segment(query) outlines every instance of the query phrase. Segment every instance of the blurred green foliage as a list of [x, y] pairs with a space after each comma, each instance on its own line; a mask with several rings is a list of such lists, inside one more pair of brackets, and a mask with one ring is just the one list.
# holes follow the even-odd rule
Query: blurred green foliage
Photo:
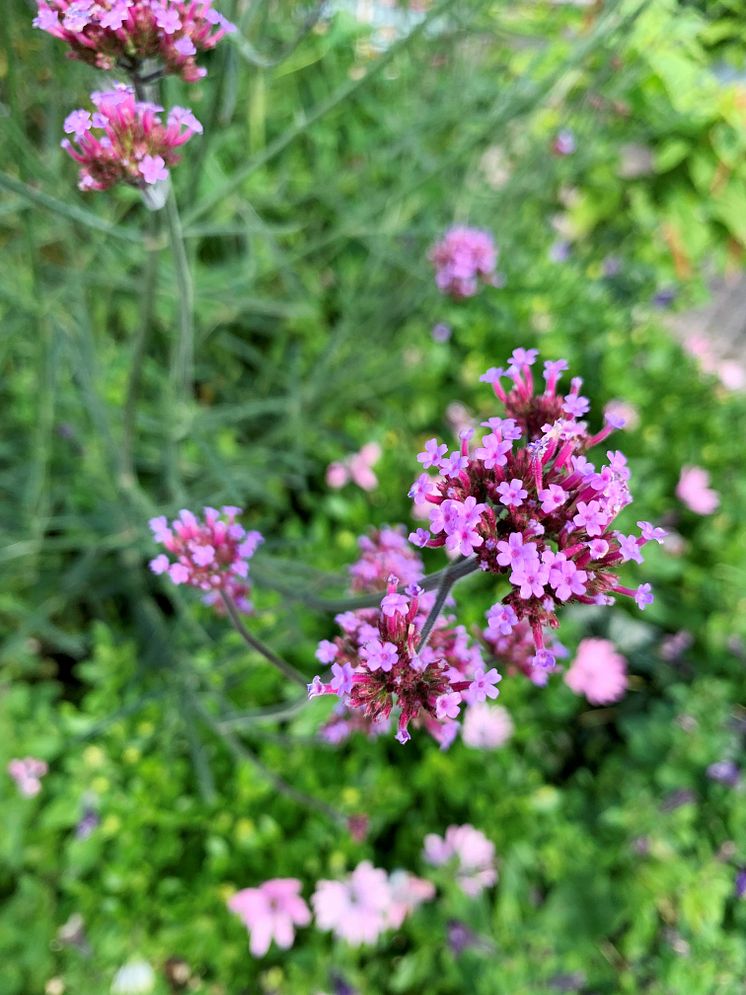
[[[170, 991], [162, 967], [170, 956], [187, 960], [198, 994], [329, 992], [341, 977], [362, 992], [514, 995], [560, 991], [737, 995], [746, 976], [745, 906], [732, 895], [735, 867], [746, 862], [744, 794], [706, 780], [705, 767], [742, 749], [746, 482], [741, 471], [746, 400], [706, 378], [665, 329], [654, 294], [675, 285], [681, 304], [700, 298], [705, 275], [738, 261], [743, 247], [745, 93], [738, 4], [612, 3], [578, 7], [545, 3], [448, 2], [383, 52], [348, 11], [314, 22], [312, 5], [262, 1], [221, 5], [240, 20], [242, 36], [209, 56], [209, 80], [188, 88], [169, 80], [167, 99], [191, 105], [207, 127], [173, 175], [195, 284], [196, 390], [188, 404], [171, 387], [179, 301], [165, 230], [128, 190], [95, 196], [76, 193], [74, 168], [58, 147], [63, 116], [104, 80], [64, 57], [61, 44], [31, 29], [28, 3], [12, 0], [2, 20], [0, 202], [0, 391], [6, 427], [0, 442], [0, 662], [0, 759], [36, 753], [52, 766], [38, 800], [20, 799], [8, 777], [0, 778], [4, 831], [0, 838], [0, 995], [30, 995], [58, 976], [75, 995], [106, 993], [116, 967], [138, 952], [159, 967], [160, 994]], [[292, 692], [195, 600], [149, 575], [147, 517], [201, 504], [240, 503], [269, 540], [255, 561], [257, 631], [311, 676], [315, 639], [331, 635], [331, 620], [302, 608], [305, 594], [341, 592], [357, 536], [373, 524], [407, 520], [418, 445], [433, 434], [450, 437], [449, 404], [486, 418], [496, 409], [478, 375], [519, 345], [536, 345], [583, 376], [596, 416], [612, 397], [635, 405], [641, 425], [619, 442], [630, 459], [636, 500], [622, 524], [649, 518], [677, 531], [676, 553], [654, 549], [638, 574], [655, 585], [658, 600], [642, 617], [632, 608], [567, 613], [562, 637], [571, 647], [587, 632], [612, 637], [630, 661], [633, 689], [614, 709], [589, 710], [557, 679], [544, 691], [507, 678], [501, 692], [518, 730], [510, 744], [492, 755], [458, 745], [444, 755], [430, 742], [354, 741], [336, 750], [314, 739], [324, 703], [297, 710]], [[471, 902], [447, 890], [375, 950], [350, 951], [306, 930], [292, 952], [251, 961], [242, 927], [224, 908], [229, 893], [270, 876], [295, 875], [307, 882], [342, 873], [362, 859], [418, 872], [424, 833], [469, 820], [496, 841], [501, 877], [495, 892]], [[428, 246], [455, 219], [493, 230], [506, 283], [459, 304], [438, 296], [427, 259]], [[325, 465], [372, 439], [383, 445], [377, 492], [331, 491], [324, 484]], [[705, 465], [723, 499], [716, 515], [700, 520], [673, 497], [681, 466]], [[324, 811], [289, 798], [285, 784], [346, 815], [367, 812], [371, 829], [361, 845]], [[491, 601], [489, 580], [479, 576], [457, 591], [463, 622], [477, 625]], [[140, 334], [149, 325], [139, 402], [129, 420], [126, 395]], [[445, 942], [451, 920], [466, 922], [480, 940], [458, 957]], [[690, 630], [693, 646], [673, 665], [660, 657], [661, 637]], [[76, 913], [84, 917], [85, 940], [61, 943], [58, 929]], [[250, 711], [279, 701], [289, 706], [283, 722], [256, 721]], [[578, 150], [565, 158], [551, 152], [561, 128], [573, 129]], [[88, 805], [101, 822], [86, 840], [74, 831]], [[570, 241], [569, 259], [557, 263], [549, 250], [559, 238]], [[433, 342], [434, 322], [452, 325], [450, 342]]]

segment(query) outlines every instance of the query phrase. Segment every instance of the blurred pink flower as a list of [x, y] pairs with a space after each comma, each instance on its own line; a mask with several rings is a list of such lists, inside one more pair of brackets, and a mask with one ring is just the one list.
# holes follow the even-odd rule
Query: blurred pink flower
[[381, 457], [382, 451], [380, 445], [376, 442], [370, 442], [362, 446], [358, 453], [349, 454], [341, 461], [336, 461], [329, 464], [326, 473], [326, 482], [329, 487], [339, 489], [347, 484], [350, 480], [365, 491], [372, 491], [378, 487], [378, 479], [372, 469]]
[[435, 897], [435, 887], [431, 882], [417, 877], [403, 870], [393, 871], [389, 878], [390, 900], [386, 915], [387, 927], [398, 929], [409, 915], [422, 903], [431, 900]]
[[624, 422], [624, 428], [628, 430], [634, 430], [639, 426], [640, 418], [637, 408], [629, 403], [619, 399], [612, 399], [606, 405], [604, 409], [604, 413], [607, 418], [619, 419]]
[[295, 937], [295, 926], [309, 925], [311, 918], [310, 911], [304, 899], [300, 896], [301, 882], [295, 878], [269, 880], [257, 887], [243, 889], [228, 899], [228, 908], [242, 919], [250, 933], [250, 952], [257, 957], [265, 956], [273, 939], [281, 949], [289, 949], [293, 944]]
[[719, 506], [720, 498], [718, 492], [710, 488], [710, 475], [706, 470], [698, 466], [683, 466], [676, 490], [676, 496], [693, 512], [700, 515], [709, 515], [715, 512]]
[[477, 749], [495, 749], [505, 744], [513, 734], [514, 728], [512, 720], [508, 712], [504, 707], [490, 705], [486, 703], [476, 703], [468, 708], [464, 716], [462, 734], [463, 741], [467, 746]]
[[616, 650], [614, 644], [607, 640], [598, 638], [589, 638], [581, 641], [574, 660], [564, 677], [565, 682], [574, 693], [585, 696], [589, 703], [595, 705], [606, 705], [619, 700], [624, 696], [627, 686], [626, 660]]
[[336, 937], [356, 946], [365, 943], [374, 943], [387, 926], [391, 899], [391, 894], [386, 872], [376, 868], [368, 861], [364, 861], [345, 879], [338, 881], [322, 880], [318, 882], [312, 901], [317, 925], [320, 929], [332, 931]]
[[469, 824], [459, 826], [448, 826], [444, 837], [429, 833], [424, 840], [424, 856], [426, 861], [435, 866], [440, 866], [456, 860], [456, 879], [463, 892], [472, 897], [477, 895], [485, 888], [494, 884], [497, 879], [494, 844], [480, 831]]
[[15, 758], [10, 761], [7, 768], [9, 774], [16, 784], [20, 793], [27, 797], [33, 797], [41, 791], [41, 779], [48, 771], [48, 766], [45, 761], [32, 757], [27, 757], [22, 759]]

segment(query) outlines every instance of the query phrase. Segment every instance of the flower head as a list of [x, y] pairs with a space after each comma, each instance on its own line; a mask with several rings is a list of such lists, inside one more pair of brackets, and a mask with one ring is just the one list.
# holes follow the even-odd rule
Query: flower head
[[228, 902], [228, 908], [242, 919], [250, 934], [250, 952], [259, 958], [266, 954], [273, 940], [283, 949], [289, 949], [293, 944], [295, 937], [295, 927], [308, 925], [311, 919], [310, 910], [300, 894], [301, 882], [295, 878], [269, 880], [257, 887], [243, 889], [232, 896]]
[[424, 856], [426, 861], [435, 866], [441, 866], [453, 862], [455, 866], [457, 883], [468, 896], [474, 896], [497, 881], [494, 844], [480, 831], [468, 824], [461, 826], [449, 825], [444, 837], [429, 833], [424, 839]]
[[564, 676], [565, 682], [575, 694], [584, 695], [591, 705], [608, 705], [621, 699], [626, 692], [627, 682], [626, 662], [610, 641], [598, 638], [589, 638], [581, 641], [574, 660]]
[[195, 57], [198, 53], [212, 49], [228, 33], [235, 31], [235, 26], [213, 8], [213, 0], [85, 0], [37, 0], [37, 11], [34, 26], [58, 38], [69, 46], [71, 56], [103, 70], [110, 70], [118, 65], [135, 72], [145, 62], [156, 62], [164, 73], [176, 74], [189, 83], [205, 76], [205, 70], [198, 67]]
[[80, 164], [79, 185], [82, 190], [106, 190], [120, 182], [144, 189], [168, 178], [168, 169], [180, 160], [176, 150], [202, 128], [189, 110], [174, 107], [164, 124], [161, 118], [162, 108], [147, 102], [137, 100], [131, 88], [119, 84], [113, 90], [92, 93], [92, 101], [96, 109], [93, 114], [81, 109], [72, 112], [65, 120], [65, 132], [74, 136], [75, 144], [66, 138], [61, 145], [74, 160]]
[[34, 757], [27, 757], [22, 759], [13, 759], [9, 761], [7, 769], [9, 774], [16, 784], [20, 793], [26, 797], [33, 797], [41, 791], [41, 778], [47, 774], [48, 766], [46, 762]]
[[460, 226], [451, 228], [431, 250], [430, 258], [436, 268], [436, 284], [441, 291], [457, 299], [475, 296], [480, 281], [487, 282], [494, 282], [497, 257], [497, 249], [491, 236], [488, 232], [478, 229]]
[[719, 493], [710, 487], [710, 476], [706, 470], [697, 466], [684, 466], [682, 470], [676, 489], [676, 495], [692, 512], [703, 516], [713, 514], [719, 506], [720, 498]]

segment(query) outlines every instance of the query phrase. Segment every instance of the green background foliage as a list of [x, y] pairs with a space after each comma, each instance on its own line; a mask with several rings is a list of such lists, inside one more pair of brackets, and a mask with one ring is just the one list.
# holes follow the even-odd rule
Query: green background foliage
[[[137, 954], [157, 965], [161, 995], [170, 991], [162, 965], [172, 956], [188, 961], [196, 993], [324, 993], [344, 979], [362, 993], [514, 994], [558, 991], [736, 995], [746, 975], [745, 906], [734, 897], [735, 868], [746, 862], [744, 794], [706, 779], [707, 764], [743, 751], [745, 481], [741, 469], [746, 402], [705, 375], [670, 335], [654, 294], [674, 286], [680, 306], [702, 300], [707, 275], [738, 264], [744, 240], [746, 102], [739, 4], [600, 3], [587, 7], [464, 0], [400, 21], [400, 39], [382, 51], [348, 9], [315, 17], [310, 3], [222, 3], [242, 32], [207, 58], [209, 79], [193, 86], [167, 81], [164, 99], [190, 105], [206, 127], [173, 175], [194, 286], [195, 384], [188, 398], [179, 389], [180, 296], [165, 220], [149, 215], [132, 189], [88, 196], [75, 191], [75, 166], [59, 149], [63, 117], [105, 78], [65, 58], [62, 45], [31, 28], [28, 3], [12, 0], [1, 23], [0, 386], [5, 429], [0, 440], [0, 757], [42, 755], [52, 768], [37, 800], [21, 799], [9, 778], [0, 777], [0, 995], [30, 995], [58, 976], [75, 995], [106, 993], [116, 967]], [[446, 754], [421, 735], [404, 748], [390, 738], [326, 747], [315, 737], [326, 703], [302, 706], [294, 692], [194, 597], [149, 575], [148, 517], [188, 506], [239, 504], [268, 540], [254, 562], [256, 631], [311, 678], [315, 641], [333, 634], [331, 616], [308, 609], [309, 598], [341, 594], [357, 537], [372, 525], [409, 520], [408, 490], [423, 439], [452, 436], [445, 411], [456, 403], [481, 419], [497, 412], [479, 375], [520, 344], [567, 360], [584, 381], [596, 418], [612, 397], [635, 404], [641, 425], [618, 442], [630, 458], [636, 500], [619, 527], [647, 518], [677, 531], [675, 552], [656, 548], [629, 575], [655, 584], [657, 601], [643, 616], [630, 606], [565, 613], [561, 638], [572, 648], [588, 633], [612, 638], [630, 662], [631, 692], [614, 708], [591, 709], [555, 678], [544, 691], [509, 677], [500, 686], [517, 731], [507, 747], [484, 755], [458, 743]], [[442, 880], [438, 898], [372, 949], [351, 950], [312, 930], [302, 931], [293, 951], [251, 960], [242, 926], [224, 907], [230, 892], [273, 876], [299, 876], [307, 897], [316, 879], [341, 875], [363, 859], [422, 873], [422, 836], [466, 821], [496, 843], [501, 877], [495, 890], [469, 901]], [[494, 231], [505, 285], [456, 304], [437, 294], [426, 252], [454, 220]], [[373, 439], [382, 445], [377, 491], [328, 490], [325, 466]], [[715, 516], [698, 519], [673, 496], [682, 463], [707, 467], [723, 500]], [[489, 579], [479, 576], [457, 589], [461, 621], [477, 626], [494, 597]], [[686, 628], [694, 642], [676, 664], [661, 658], [661, 638]], [[458, 957], [447, 946], [448, 923], [466, 922], [479, 941]], [[357, 843], [330, 812], [369, 817], [368, 838]], [[58, 929], [75, 913], [85, 920], [85, 943], [61, 943]], [[574, 130], [578, 151], [559, 158], [551, 143], [561, 127]], [[102, 821], [86, 840], [74, 830], [89, 803]], [[567, 262], [550, 257], [559, 231], [572, 242]], [[280, 702], [288, 708], [278, 722], [251, 712]], [[449, 343], [432, 341], [436, 320], [453, 326]], [[127, 405], [133, 367], [141, 371], [137, 404]], [[634, 151], [644, 167], [631, 176], [623, 164]]]

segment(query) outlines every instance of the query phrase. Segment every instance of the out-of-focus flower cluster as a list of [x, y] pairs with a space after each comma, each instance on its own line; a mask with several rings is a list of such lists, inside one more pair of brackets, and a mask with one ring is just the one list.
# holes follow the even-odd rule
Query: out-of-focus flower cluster
[[235, 31], [235, 26], [213, 7], [213, 0], [37, 0], [37, 14], [33, 25], [63, 41], [70, 47], [69, 56], [104, 70], [120, 68], [135, 72], [145, 60], [155, 61], [163, 71], [178, 75], [187, 82], [192, 82], [205, 76], [207, 71], [197, 65], [195, 58], [198, 53], [211, 49], [228, 33]]
[[459, 826], [452, 825], [447, 828], [444, 837], [429, 833], [424, 839], [424, 856], [427, 862], [434, 866], [452, 865], [455, 869], [456, 881], [465, 894], [474, 896], [497, 882], [494, 844], [480, 831], [468, 824]]
[[7, 767], [7, 771], [16, 784], [20, 793], [26, 797], [36, 796], [41, 791], [41, 778], [47, 774], [48, 766], [45, 761], [32, 757], [26, 757], [21, 759], [15, 758], [10, 760]]
[[[424, 727], [446, 749], [458, 733], [461, 707], [478, 704], [498, 695], [499, 674], [496, 669], [486, 669], [481, 651], [462, 626], [455, 626], [452, 617], [438, 616], [426, 645], [420, 647], [420, 635], [436, 596], [421, 589], [416, 582], [423, 574], [422, 562], [407, 549], [401, 532], [389, 528], [360, 539], [361, 559], [350, 568], [354, 590], [380, 591], [383, 582], [388, 588], [378, 608], [343, 612], [335, 617], [343, 633], [332, 640], [322, 640], [317, 650], [317, 660], [332, 667], [326, 683], [318, 675], [309, 686], [309, 697], [331, 694], [340, 699], [340, 708], [321, 732], [326, 741], [339, 742], [356, 729], [364, 729], [374, 736], [385, 730], [395, 705], [399, 711], [396, 737], [402, 744], [410, 740], [409, 723]], [[406, 593], [399, 593], [399, 580], [406, 581]]]
[[585, 419], [591, 404], [581, 393], [582, 379], [574, 377], [566, 394], [557, 389], [561, 374], [569, 368], [564, 360], [545, 362], [543, 391], [536, 392], [532, 369], [538, 354], [535, 349], [515, 349], [505, 369], [491, 368], [481, 379], [492, 386], [508, 417], [492, 417], [482, 423], [487, 430], [478, 446], [471, 447], [471, 430], [461, 433], [461, 446], [449, 454], [447, 446], [431, 438], [417, 458], [425, 470], [436, 470], [438, 477], [421, 474], [409, 494], [417, 501], [430, 503], [430, 529], [419, 528], [409, 536], [415, 546], [444, 547], [450, 554], [475, 558], [481, 570], [498, 575], [509, 591], [487, 614], [489, 639], [505, 653], [508, 636], [524, 647], [528, 625], [535, 652], [517, 665], [541, 684], [540, 670], [553, 670], [558, 655], [549, 634], [558, 627], [557, 607], [564, 603], [611, 604], [616, 594], [632, 597], [642, 610], [654, 600], [650, 584], [644, 583], [633, 589], [621, 584], [617, 571], [626, 561], [643, 562], [642, 548], [650, 541], [662, 542], [666, 532], [644, 521], [638, 522], [639, 534], [624, 534], [613, 527], [616, 516], [632, 501], [626, 457], [619, 450], [607, 450], [605, 463], [597, 466], [585, 455], [623, 424], [609, 415], [603, 428], [592, 434]]
[[169, 524], [165, 516], [154, 517], [149, 523], [155, 541], [163, 545], [167, 552], [159, 554], [150, 563], [150, 569], [156, 574], [167, 574], [174, 584], [193, 586], [205, 592], [204, 602], [217, 607], [221, 605], [220, 592], [230, 597], [241, 612], [249, 613], [253, 610], [248, 598], [249, 561], [264, 538], [256, 531], [247, 532], [236, 520], [242, 513], [241, 508], [225, 506], [219, 510], [205, 507], [202, 521], [190, 511], [182, 510], [177, 518]]
[[63, 130], [74, 139], [63, 139], [62, 146], [80, 166], [79, 187], [83, 190], [105, 190], [121, 182], [144, 189], [168, 178], [168, 168], [176, 164], [181, 157], [175, 151], [203, 128], [190, 110], [176, 106], [170, 110], [165, 125], [161, 119], [162, 107], [151, 103], [137, 100], [132, 88], [119, 84], [111, 91], [95, 92], [90, 96], [96, 111], [77, 109], [67, 116]]
[[[316, 926], [353, 946], [375, 943], [379, 936], [390, 929], [398, 929], [409, 915], [421, 904], [434, 898], [436, 890], [431, 883], [402, 870], [389, 873], [364, 860], [347, 876], [339, 880], [319, 880], [311, 900]], [[283, 949], [291, 948], [295, 938], [295, 928], [311, 924], [311, 910], [300, 894], [302, 885], [298, 879], [271, 879], [257, 887], [244, 889], [233, 895], [228, 902], [228, 907], [242, 919], [250, 933], [250, 952], [258, 958], [266, 954], [273, 940]]]
[[351, 481], [365, 491], [371, 491], [376, 489], [378, 485], [378, 480], [373, 468], [380, 458], [381, 454], [381, 446], [375, 442], [369, 442], [362, 446], [358, 452], [348, 455], [344, 460], [332, 462], [328, 467], [326, 473], [326, 482], [328, 486], [337, 489], [341, 488]]
[[495, 283], [498, 251], [492, 237], [488, 232], [471, 227], [457, 226], [447, 231], [442, 240], [435, 244], [430, 253], [430, 258], [436, 268], [436, 284], [441, 291], [455, 298], [465, 298], [474, 296], [478, 291], [480, 283]]
[[710, 475], [704, 468], [697, 466], [683, 466], [676, 489], [676, 495], [688, 509], [696, 514], [704, 516], [712, 514], [716, 511], [720, 504], [720, 497], [717, 491], [710, 487]]
[[607, 705], [620, 700], [624, 695], [628, 685], [625, 659], [608, 639], [588, 638], [581, 641], [572, 664], [564, 676], [565, 682], [574, 693], [585, 696], [591, 705]]

